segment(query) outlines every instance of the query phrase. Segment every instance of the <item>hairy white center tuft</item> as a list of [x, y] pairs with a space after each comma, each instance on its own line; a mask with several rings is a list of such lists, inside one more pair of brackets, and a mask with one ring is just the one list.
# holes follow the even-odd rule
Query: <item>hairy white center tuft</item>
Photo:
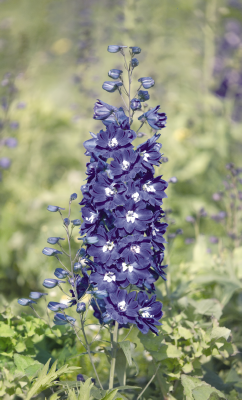
[[140, 246], [136, 245], [132, 245], [130, 248], [133, 253], [140, 253]]
[[138, 202], [139, 200], [139, 194], [140, 193], [136, 192], [131, 196], [135, 202]]
[[118, 146], [118, 142], [116, 138], [111, 139], [108, 143], [108, 145], [110, 148], [114, 148]]
[[126, 215], [126, 218], [127, 222], [131, 222], [134, 223], [136, 218], [138, 218], [138, 214], [133, 211], [128, 211]]
[[88, 222], [93, 223], [93, 222], [95, 219], [97, 215], [98, 214], [96, 214], [92, 212], [90, 212], [90, 217], [89, 218], [87, 217], [85, 218]]
[[122, 170], [126, 171], [127, 170], [128, 170], [130, 163], [128, 161], [124, 160], [121, 165]]
[[129, 264], [127, 264], [124, 262], [123, 261], [122, 266], [124, 272], [128, 270], [130, 272], [132, 272], [134, 268], [133, 269], [133, 265]]
[[121, 312], [125, 311], [127, 307], [126, 304], [126, 303], [124, 300], [118, 303], [118, 307]]
[[103, 252], [110, 251], [114, 248], [114, 243], [109, 241], [107, 242], [106, 243], [103, 247], [103, 249], [102, 247]]
[[156, 191], [153, 185], [150, 185], [150, 182], [152, 181], [147, 182], [147, 183], [143, 185], [143, 190], [149, 192], [154, 192], [152, 193], [156, 192]]
[[104, 279], [103, 280], [108, 282], [109, 283], [115, 281], [116, 281], [116, 277], [114, 273], [113, 272], [109, 272], [104, 275]]

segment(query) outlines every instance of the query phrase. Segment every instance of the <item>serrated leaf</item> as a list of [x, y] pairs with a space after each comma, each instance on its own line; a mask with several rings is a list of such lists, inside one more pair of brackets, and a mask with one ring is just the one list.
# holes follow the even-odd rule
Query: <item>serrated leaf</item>
[[43, 366], [41, 363], [37, 363], [39, 364], [35, 364], [31, 365], [25, 369], [25, 373], [27, 377], [28, 376], [31, 379], [36, 376], [38, 372]]
[[126, 380], [126, 357], [122, 349], [121, 348], [117, 350], [116, 356], [116, 360], [115, 369], [118, 379], [120, 385], [124, 385]]
[[119, 342], [119, 345], [123, 351], [126, 357], [127, 361], [130, 367], [132, 364], [132, 358], [131, 354], [130, 341], [122, 341], [124, 342]]
[[161, 338], [153, 333], [149, 331], [150, 332], [145, 335], [140, 332], [139, 332], [138, 336], [145, 349], [149, 351], [158, 351], [162, 344], [161, 342]]
[[85, 381], [86, 382], [81, 385], [78, 397], [78, 400], [89, 400], [90, 398], [90, 394], [91, 388], [92, 388], [94, 384], [91, 381], [92, 378], [89, 378]]

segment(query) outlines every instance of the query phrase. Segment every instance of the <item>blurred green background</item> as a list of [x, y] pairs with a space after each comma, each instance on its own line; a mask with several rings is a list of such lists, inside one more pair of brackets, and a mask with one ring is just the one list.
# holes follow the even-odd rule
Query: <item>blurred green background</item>
[[[0, 291], [9, 301], [22, 296], [28, 296], [30, 290], [41, 290], [43, 278], [53, 276], [54, 263], [41, 254], [42, 248], [46, 246], [47, 236], [63, 236], [61, 224], [57, 214], [50, 214], [46, 209], [48, 203], [66, 207], [71, 193], [77, 192], [79, 202], [81, 198], [80, 186], [84, 183], [86, 158], [82, 143], [90, 137], [89, 131], [98, 132], [102, 127], [102, 123], [92, 119], [94, 104], [97, 98], [117, 106], [122, 105], [119, 95], [115, 93], [110, 94], [102, 90], [103, 80], [109, 80], [107, 73], [110, 68], [123, 68], [122, 55], [107, 53], [108, 44], [138, 45], [143, 49], [139, 57], [140, 64], [134, 74], [134, 92], [136, 91], [135, 82], [140, 76], [152, 76], [157, 84], [150, 90], [151, 99], [148, 106], [161, 105], [161, 110], [167, 113], [168, 119], [167, 128], [161, 131], [164, 156], [170, 160], [156, 170], [167, 180], [173, 176], [177, 176], [178, 182], [169, 186], [164, 208], [173, 210], [169, 234], [180, 228], [184, 231], [174, 242], [170, 264], [176, 267], [192, 258], [192, 246], [184, 244], [187, 237], [194, 237], [192, 225], [185, 221], [187, 215], [195, 215], [202, 206], [210, 214], [219, 211], [220, 207], [212, 201], [212, 194], [222, 188], [222, 179], [226, 172], [225, 166], [227, 162], [241, 163], [241, 125], [232, 121], [230, 115], [232, 100], [221, 101], [212, 92], [217, 83], [213, 76], [217, 40], [224, 32], [225, 23], [231, 16], [241, 18], [240, 10], [232, 10], [224, 0], [152, 0], [148, 2], [144, 0], [44, 0], [40, 2], [25, 0], [8, 0], [0, 2], [0, 76], [2, 80], [10, 76], [16, 87], [7, 118], [9, 123], [17, 121], [20, 128], [12, 130], [7, 124], [1, 131], [1, 138], [16, 137], [19, 143], [16, 148], [0, 147], [1, 157], [9, 157], [12, 161], [10, 168], [2, 172], [0, 208], [0, 274], [1, 280]], [[223, 235], [223, 231], [210, 217], [202, 219], [201, 233]], [[73, 205], [73, 218], [80, 218], [78, 202]], [[1, 97], [5, 97], [6, 85], [1, 83]], [[137, 145], [144, 139], [136, 139]], [[142, 130], [150, 135], [149, 129]], [[135, 121], [134, 129], [139, 127]]]

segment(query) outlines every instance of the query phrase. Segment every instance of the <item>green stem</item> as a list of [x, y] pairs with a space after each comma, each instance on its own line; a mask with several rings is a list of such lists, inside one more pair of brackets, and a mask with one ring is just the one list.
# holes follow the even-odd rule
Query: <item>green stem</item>
[[92, 358], [90, 350], [90, 346], [87, 340], [86, 334], [85, 332], [83, 320], [81, 320], [82, 330], [83, 335], [86, 345], [86, 347], [89, 357], [90, 360], [94, 371], [100, 386], [103, 391], [103, 387], [100, 380], [95, 366]]
[[153, 376], [152, 376], [150, 380], [142, 391], [137, 398], [137, 400], [140, 399], [143, 394], [148, 387], [151, 383], [155, 377], [159, 368], [161, 364], [162, 363], [159, 363]]
[[114, 377], [116, 360], [116, 354], [118, 338], [118, 325], [119, 325], [117, 321], [115, 321], [115, 325], [114, 329], [113, 334], [111, 337], [112, 343], [112, 355], [110, 373], [109, 386], [109, 390], [113, 388], [114, 381]]

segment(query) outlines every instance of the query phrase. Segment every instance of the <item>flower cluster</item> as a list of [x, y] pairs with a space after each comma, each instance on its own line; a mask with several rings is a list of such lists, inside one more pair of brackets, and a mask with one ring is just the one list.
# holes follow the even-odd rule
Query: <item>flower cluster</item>
[[[64, 268], [57, 268], [54, 273], [56, 278], [46, 278], [43, 284], [46, 289], [61, 287], [68, 282], [71, 286], [68, 304], [49, 302], [48, 309], [55, 312], [54, 323], [58, 325], [75, 324], [75, 319], [65, 313], [66, 309], [75, 305], [77, 313], [81, 315], [81, 324], [85, 322], [84, 315], [89, 304], [93, 307], [95, 317], [103, 324], [113, 324], [115, 320], [120, 327], [135, 324], [143, 334], [150, 330], [158, 335], [159, 320], [162, 316], [162, 304], [156, 300], [154, 283], [161, 277], [165, 280], [166, 275], [164, 270], [167, 266], [163, 265], [165, 240], [164, 235], [168, 224], [163, 221], [164, 215], [162, 205], [168, 183], [160, 176], [154, 177], [155, 167], [161, 164], [161, 144], [157, 142], [160, 136], [156, 131], [165, 127], [166, 119], [165, 113], [159, 113], [159, 106], [144, 112], [140, 104], [149, 98], [148, 91], [142, 91], [138, 88], [139, 99], [133, 98], [129, 95], [128, 117], [123, 108], [116, 108], [98, 99], [94, 107], [94, 119], [101, 120], [106, 127], [97, 134], [91, 133], [92, 138], [83, 143], [90, 160], [86, 165], [86, 182], [81, 188], [83, 197], [81, 202], [83, 223], [78, 219], [70, 220], [70, 204], [78, 196], [74, 194], [70, 197], [68, 218], [62, 218], [62, 207], [50, 205], [47, 211], [60, 213], [69, 244], [72, 231], [76, 226], [80, 226], [81, 239], [86, 249], [81, 248], [72, 261], [70, 250], [68, 255], [61, 246], [62, 237], [51, 237], [46, 241], [52, 245], [58, 245], [60, 250], [50, 247], [44, 247], [43, 255], [56, 257]], [[135, 111], [144, 113], [138, 119], [143, 124], [147, 122], [155, 132], [148, 140], [135, 148], [133, 142], [138, 135], [131, 127]], [[122, 80], [113, 82], [105, 82], [103, 89], [111, 92], [118, 89], [120, 94], [128, 92], [122, 79], [122, 70], [113, 69], [108, 72], [109, 78]], [[141, 52], [140, 47], [130, 47], [131, 60], [128, 65], [125, 58], [125, 66], [130, 80], [134, 69], [138, 64], [138, 60], [132, 56]], [[138, 79], [144, 89], [148, 89], [154, 86], [154, 80], [148, 77]], [[67, 269], [60, 259], [64, 252], [71, 260], [71, 270]], [[109, 46], [108, 51], [112, 53], [120, 52], [124, 56], [124, 46]], [[33, 308], [33, 301], [29, 299], [20, 299], [19, 304]], [[82, 300], [86, 294], [92, 296], [87, 306]], [[36, 300], [45, 294], [38, 294], [31, 298]]]
[[[107, 296], [100, 300], [99, 309], [94, 306], [96, 316], [102, 321], [108, 322], [113, 320], [122, 325], [130, 323], [137, 325], [141, 332], [146, 333], [150, 330], [157, 333], [157, 326], [162, 315], [162, 304], [156, 301], [155, 294], [149, 299], [147, 293], [155, 293], [154, 283], [160, 276], [165, 279], [164, 268], [167, 266], [162, 265], [165, 240], [163, 236], [166, 230], [167, 224], [161, 221], [164, 215], [161, 207], [166, 196], [165, 191], [168, 185], [160, 176], [154, 178], [154, 166], [159, 166], [161, 162], [160, 145], [157, 141], [161, 135], [156, 133], [144, 143], [134, 148], [132, 142], [138, 136], [131, 128], [129, 119], [122, 108], [117, 108], [98, 100], [94, 107], [94, 119], [102, 120], [106, 128], [84, 143], [86, 150], [86, 155], [90, 157], [90, 161], [87, 165], [87, 183], [82, 186], [83, 200], [81, 201], [83, 222], [80, 234], [98, 238], [96, 243], [88, 244], [86, 250], [86, 258], [93, 259], [89, 281], [95, 290], [107, 292]], [[157, 130], [165, 127], [166, 119], [165, 113], [159, 113], [159, 105], [137, 118], [143, 122], [147, 121], [152, 128]], [[102, 88], [108, 91], [120, 90], [119, 82], [105, 82]], [[155, 81], [151, 78], [140, 78], [139, 80], [145, 89], [152, 87]], [[139, 100], [134, 98], [130, 101], [133, 112], [141, 109], [142, 96]], [[116, 79], [121, 76], [122, 70], [110, 70], [109, 77]], [[108, 52], [123, 52], [123, 46], [108, 46]], [[132, 71], [135, 65], [132, 57], [128, 70]]]

